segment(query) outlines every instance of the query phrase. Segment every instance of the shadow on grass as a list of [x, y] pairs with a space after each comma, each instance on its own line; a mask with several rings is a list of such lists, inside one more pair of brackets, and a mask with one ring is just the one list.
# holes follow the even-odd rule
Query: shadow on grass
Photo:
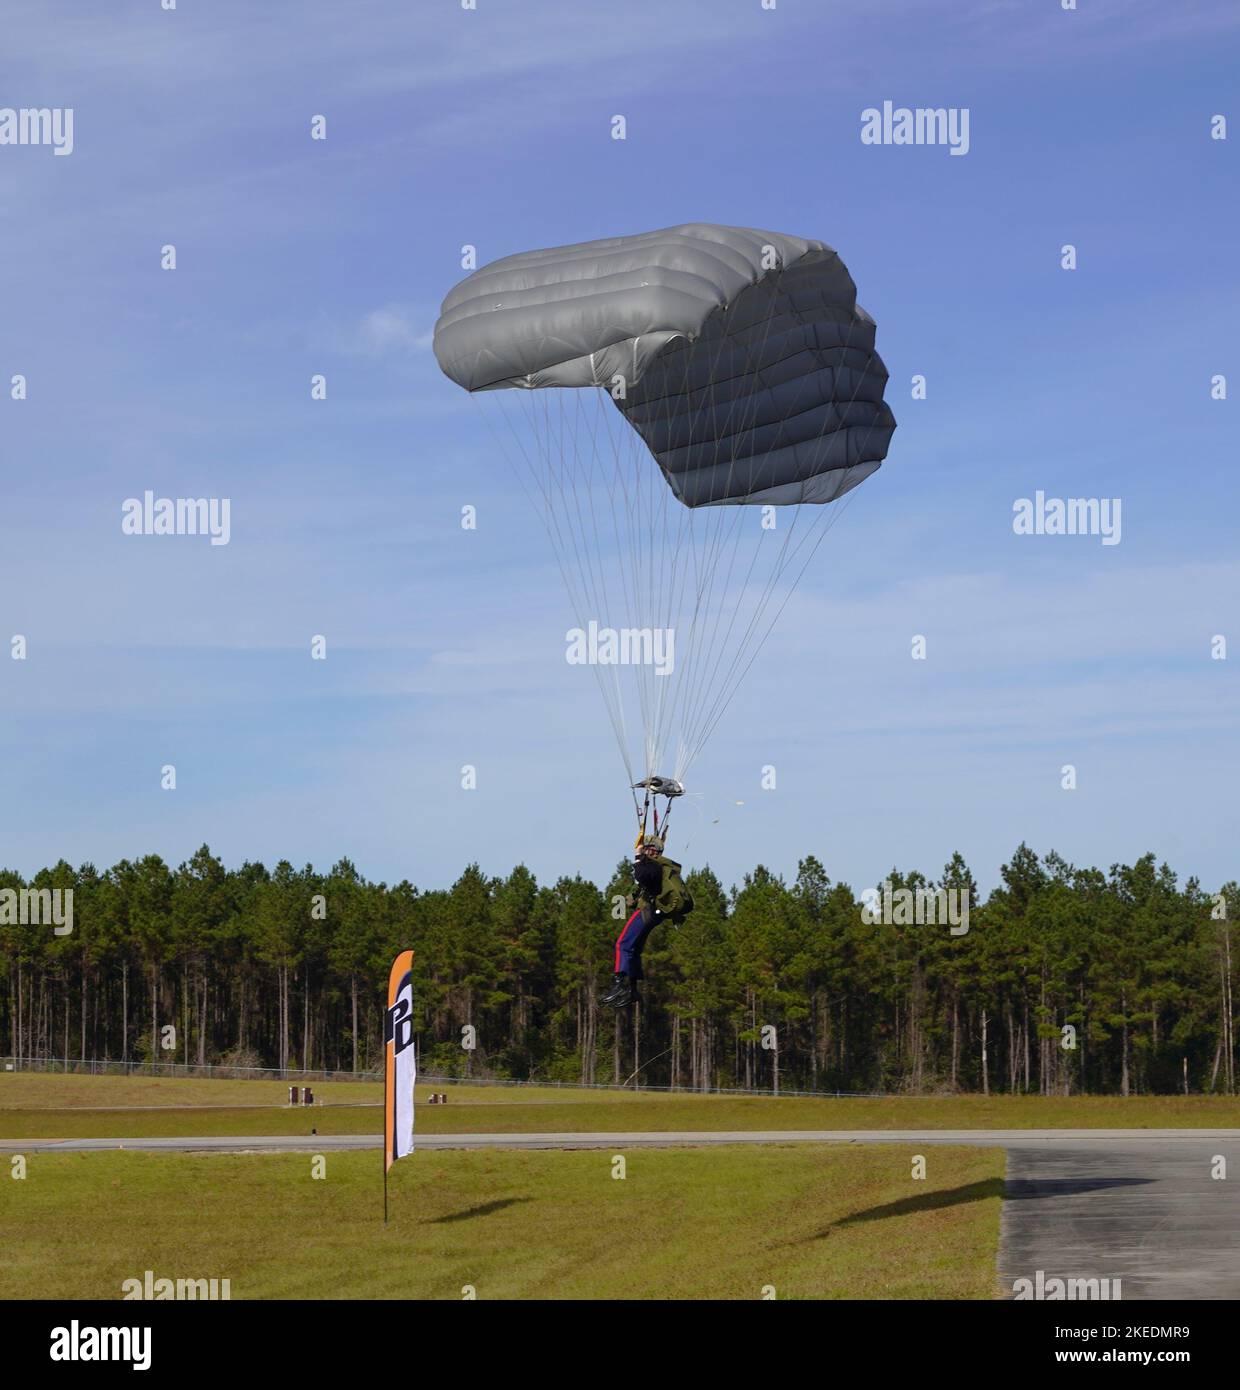
[[1009, 1181], [996, 1177], [959, 1187], [920, 1194], [858, 1212], [842, 1219], [806, 1240], [821, 1239], [835, 1229], [948, 1208], [995, 1197], [1011, 1200], [1028, 1200], [1072, 1195], [1113, 1188], [1144, 1185], [1152, 1179], [1123, 1177], [1111, 1178], [1023, 1180]]
[[826, 1238], [835, 1230], [881, 1220], [948, 1208], [1004, 1195], [1004, 1179], [997, 1177], [955, 1188], [924, 1193], [861, 1211], [837, 1221], [817, 1232], [786, 1243], [790, 1245], [801, 1245]]
[[473, 1207], [460, 1212], [452, 1213], [434, 1219], [426, 1224], [444, 1224], [468, 1220], [493, 1214], [508, 1207], [533, 1200], [531, 1197], [498, 1200]]
[[995, 1177], [959, 1187], [923, 1193], [855, 1213], [833, 1224], [839, 1227], [847, 1227], [870, 1222], [948, 1208], [1005, 1195], [1005, 1184], [1003, 1178]]

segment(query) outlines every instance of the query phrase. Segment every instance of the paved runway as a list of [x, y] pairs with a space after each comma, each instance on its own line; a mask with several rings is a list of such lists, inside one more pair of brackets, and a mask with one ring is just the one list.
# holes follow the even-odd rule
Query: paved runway
[[[423, 1150], [499, 1148], [629, 1150], [634, 1148], [797, 1143], [838, 1144], [897, 1144], [913, 1149], [945, 1145], [1005, 1148], [1007, 1164], [998, 1266], [1001, 1290], [1010, 1290], [1015, 1279], [1119, 1279], [1121, 1299], [1240, 1299], [1240, 1130], [932, 1130], [445, 1134], [417, 1135], [416, 1145]], [[327, 1152], [380, 1147], [379, 1135], [311, 1135], [0, 1141], [0, 1152], [39, 1153], [132, 1150], [151, 1152]], [[1211, 1177], [1217, 1155], [1227, 1159], [1227, 1180]]]
[[[641, 1147], [694, 1147], [728, 1144], [826, 1143], [855, 1144], [948, 1145], [1003, 1148], [1012, 1151], [1058, 1153], [1066, 1149], [1101, 1150], [1109, 1156], [1129, 1147], [1179, 1148], [1197, 1145], [1240, 1144], [1240, 1130], [1125, 1129], [1065, 1130], [933, 1130], [760, 1131], [448, 1134], [417, 1134], [416, 1145], [423, 1149], [517, 1148], [529, 1149], [623, 1149]], [[336, 1151], [380, 1147], [380, 1135], [179, 1137], [122, 1139], [0, 1140], [0, 1152], [77, 1152], [128, 1149], [141, 1151], [224, 1152]]]
[[[1121, 1299], [1240, 1299], [1240, 1136], [1236, 1131], [1184, 1132], [1175, 1141], [1149, 1137], [1083, 1144], [1068, 1140], [1054, 1146], [1009, 1146], [998, 1265], [1001, 1289], [1009, 1290], [1017, 1278], [1035, 1280], [1040, 1269], [1045, 1279], [1119, 1279]], [[1227, 1159], [1226, 1180], [1212, 1177], [1216, 1155]]]

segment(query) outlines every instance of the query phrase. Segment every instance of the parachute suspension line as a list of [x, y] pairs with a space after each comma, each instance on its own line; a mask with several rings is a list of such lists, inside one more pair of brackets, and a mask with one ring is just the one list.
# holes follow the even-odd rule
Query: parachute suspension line
[[[755, 662], [822, 542], [839, 520], [853, 498], [847, 494], [842, 501], [820, 509], [794, 546], [792, 542], [800, 517], [800, 506], [789, 527], [778, 556], [762, 595], [755, 605], [745, 632], [737, 647], [732, 663], [712, 692], [712, 700], [703, 706], [696, 726], [689, 738], [686, 756], [686, 767], [694, 761], [722, 717]], [[764, 621], [777, 587], [800, 553], [806, 553], [768, 622]]]
[[[721, 536], [726, 536], [725, 527], [739, 539], [739, 519], [700, 513], [677, 502], [669, 486], [659, 489], [660, 506], [656, 521], [663, 534], [657, 572], [652, 571], [652, 605], [664, 628], [677, 636], [676, 676], [655, 678], [658, 693], [653, 721], [648, 724], [648, 756], [652, 761], [661, 747], [667, 725], [675, 726], [676, 716], [698, 665], [698, 653], [713, 606], [717, 620], [723, 608], [711, 601], [715, 598]], [[687, 441], [694, 439], [702, 409], [714, 403], [714, 370], [727, 343], [725, 334], [716, 343], [706, 389], [689, 412]], [[674, 397], [670, 389], [662, 392], [665, 430], [670, 437]], [[668, 529], [668, 508], [675, 506], [679, 512], [676, 541], [672, 541]], [[681, 620], [690, 591], [694, 606], [686, 627]], [[634, 432], [628, 436], [631, 449], [638, 443], [638, 438]], [[685, 388], [689, 384], [688, 361], [685, 357]]]
[[[725, 599], [719, 584], [720, 565], [731, 540], [731, 557], [723, 572], [731, 573], [743, 528], [741, 507], [692, 509], [681, 506], [681, 532], [688, 537], [688, 563], [680, 566], [679, 585], [674, 571], [667, 599], [667, 625], [677, 631], [681, 672], [661, 713], [669, 725], [684, 728], [684, 710], [692, 706], [695, 690], [705, 674], [704, 651], [708, 653], [717, 640]], [[718, 367], [730, 340], [726, 330], [718, 335], [703, 388], [693, 389], [689, 354], [683, 357], [683, 381], [675, 396], [670, 388], [663, 391], [666, 433], [670, 436], [674, 403], [678, 395], [689, 403], [686, 443], [696, 439], [703, 412], [717, 409]], [[735, 433], [750, 428], [758, 406], [756, 392], [750, 396], [749, 414], [728, 422]], [[729, 496], [737, 458], [732, 454], [721, 496]], [[765, 347], [775, 315], [766, 314], [758, 351]], [[678, 780], [684, 763], [684, 740], [680, 738], [675, 765]], [[686, 628], [680, 623], [688, 596], [692, 596], [692, 608]], [[684, 546], [665, 547], [677, 562]]]
[[[666, 494], [663, 519], [665, 531], [664, 552], [668, 559], [663, 608], [663, 627], [676, 636], [678, 672], [670, 682], [665, 680], [661, 689], [658, 733], [661, 744], [666, 730], [676, 729], [678, 712], [693, 675], [702, 632], [703, 609], [709, 609], [713, 575], [705, 557], [701, 537], [703, 531], [708, 538], [716, 517], [700, 516], [681, 504], [677, 538], [674, 545], [666, 535], [666, 509], [674, 504], [670, 487]], [[671, 404], [669, 396], [667, 410], [670, 431]], [[690, 423], [691, 432], [697, 426], [695, 417]], [[691, 602], [691, 608], [685, 621], [686, 608]]]
[[[654, 484], [657, 510], [651, 517], [650, 533], [653, 553], [649, 557], [648, 579], [651, 601], [649, 611], [655, 624], [667, 635], [678, 636], [680, 604], [687, 569], [683, 561], [684, 540], [688, 527], [687, 509], [680, 505], [660, 471], [651, 470], [646, 474]], [[647, 743], [651, 775], [665, 771], [665, 741], [669, 710], [680, 681], [674, 665], [669, 674], [660, 676], [652, 666], [645, 667], [641, 676], [650, 690], [652, 710]], [[634, 434], [630, 447], [636, 456], [638, 439]], [[677, 508], [681, 514], [672, 522], [672, 508]], [[654, 543], [656, 528], [659, 539]]]
[[[588, 435], [579, 422], [570, 436], [570, 424], [564, 411], [555, 412], [546, 391], [539, 402], [529, 401], [532, 431], [546, 465], [542, 473], [529, 459], [518, 431], [505, 416], [542, 498], [541, 514], [581, 627], [586, 628], [587, 604], [606, 620], [613, 611], [607, 584], [607, 564], [598, 560], [604, 551], [595, 502], [596, 488], [583, 485], [581, 475], [584, 467], [588, 484], [598, 472], [600, 453], [596, 431]], [[623, 471], [636, 481], [636, 496], [626, 518], [637, 548], [628, 547], [635, 562], [622, 564], [621, 587], [628, 607], [647, 612], [650, 568], [642, 545], [649, 530], [644, 496], [649, 478], [663, 479], [643, 451], [632, 448], [637, 437], [625, 428], [618, 436], [614, 427], [625, 425], [621, 414], [603, 403], [601, 390], [593, 394], [600, 413], [596, 419], [610, 421], [614, 480], [608, 491], [614, 529], [624, 547], [625, 531], [616, 514], [616, 494], [626, 481], [617, 462], [616, 441], [623, 435], [633, 467]], [[610, 691], [602, 684], [608, 677], [596, 666], [595, 672], [631, 782], [632, 777], [618, 668], [611, 667]], [[648, 687], [639, 685], [645, 727], [652, 728]], [[646, 775], [653, 773], [658, 747], [648, 739]], [[578, 418], [583, 411], [582, 391], [573, 391], [570, 400]], [[656, 495], [665, 512], [669, 489], [659, 486]], [[557, 391], [554, 403], [567, 406], [569, 400]], [[594, 535], [594, 546], [585, 544], [589, 531]], [[621, 495], [633, 496], [634, 488], [625, 488]], [[633, 671], [644, 676], [647, 669], [637, 666]], [[576, 574], [566, 560], [575, 560]], [[542, 406], [541, 428], [537, 411]], [[558, 416], [558, 433], [552, 418]], [[636, 619], [629, 626], [641, 626]]]
[[[673, 573], [667, 599], [666, 626], [677, 634], [681, 648], [679, 659], [681, 670], [662, 713], [667, 726], [675, 727], [684, 692], [692, 679], [700, 633], [700, 619], [704, 604], [709, 608], [709, 592], [713, 575], [705, 562], [705, 552], [700, 542], [702, 532], [708, 540], [717, 517], [696, 515], [692, 509], [681, 507], [682, 538], [687, 537], [687, 548], [679, 540], [674, 552], [678, 562], [682, 549], [687, 549], [686, 562]], [[686, 442], [695, 439], [701, 411], [708, 397], [690, 409]], [[674, 405], [672, 392], [664, 391], [665, 431], [670, 438]], [[713, 383], [714, 373], [722, 352], [724, 340], [722, 335], [712, 358], [708, 382]], [[687, 599], [693, 598], [693, 607], [686, 627], [681, 621]], [[685, 388], [689, 383], [689, 356], [682, 348]], [[692, 400], [686, 391], [685, 400]], [[676, 763], [680, 761], [678, 749]]]
[[[605, 623], [613, 605], [608, 590], [608, 566], [595, 506], [595, 489], [593, 482], [598, 451], [596, 438], [591, 435], [588, 439], [581, 422], [582, 406], [581, 392], [572, 392], [572, 407], [575, 419], [570, 438], [565, 413], [561, 411], [560, 422], [563, 433], [562, 450], [568, 482], [565, 497], [570, 493], [577, 531], [586, 547], [588, 570], [592, 582], [590, 596], [595, 620]], [[628, 739], [623, 716], [624, 703], [619, 670], [614, 664], [605, 675], [598, 663], [594, 663], [600, 680], [610, 680], [618, 713], [620, 737], [624, 740], [624, 765], [631, 778], [631, 764], [628, 754]], [[575, 440], [577, 459], [585, 464], [587, 471], [583, 482], [581, 466], [574, 466], [570, 440]], [[587, 537], [587, 516], [589, 521], [589, 537]]]
[[[707, 650], [715, 653], [713, 662], [706, 656], [692, 683], [687, 683], [681, 722], [682, 738], [678, 752], [676, 776], [681, 778], [694, 754], [692, 735], [694, 712], [707, 698], [726, 652], [759, 556], [762, 536], [753, 547], [752, 558], [722, 641], [718, 640], [724, 605], [717, 604], [709, 633], [703, 638]], [[709, 582], [713, 586], [716, 571], [722, 560], [729, 537], [721, 521], [715, 526], [707, 561], [710, 567]], [[744, 509], [739, 506], [733, 509], [732, 544], [726, 572], [734, 573], [736, 556], [740, 542]], [[756, 358], [761, 361], [775, 316], [773, 312], [767, 312]], [[737, 452], [734, 446], [728, 464], [728, 471], [720, 496], [730, 496]], [[753, 414], [742, 420], [733, 432], [739, 434], [753, 425], [758, 407], [757, 392], [750, 397]], [[711, 408], [715, 406], [713, 396], [716, 372], [710, 374]], [[728, 337], [724, 332], [720, 337], [720, 352]], [[747, 357], [751, 361], [754, 355], [752, 342]], [[721, 518], [727, 509], [719, 508]]]
[[[609, 489], [617, 547], [622, 571], [629, 581], [624, 585], [630, 628], [642, 629], [652, 616], [669, 627], [668, 607], [674, 596], [674, 586], [668, 583], [669, 570], [673, 577], [680, 562], [681, 544], [671, 539], [668, 526], [669, 507], [676, 506], [681, 513], [681, 536], [689, 510], [679, 506], [639, 437], [600, 392], [596, 398], [598, 409], [611, 427], [603, 432], [611, 444], [614, 486]], [[666, 705], [669, 678], [655, 674], [649, 666], [640, 664], [631, 668], [646, 731], [644, 752], [646, 776], [656, 773], [661, 757], [663, 711]], [[626, 501], [619, 511], [616, 507], [616, 492]]]
[[[596, 410], [593, 437], [596, 441], [600, 427], [604, 438], [610, 445], [611, 475], [609, 481], [602, 465], [602, 451], [596, 445], [592, 451], [592, 459], [599, 463], [599, 477], [606, 490], [618, 555], [626, 626], [635, 627], [643, 604], [642, 583], [644, 568], [632, 538], [641, 532], [636, 528], [633, 504], [630, 499], [618, 509], [616, 498], [631, 499], [634, 487], [628, 487], [618, 445], [619, 437], [615, 429], [607, 427], [621, 418], [600, 392], [593, 393]], [[649, 712], [645, 689], [639, 683], [638, 690], [644, 729], [649, 727]], [[643, 472], [632, 469], [636, 481], [634, 486], [640, 492]], [[600, 616], [606, 621], [611, 621], [616, 612], [609, 606]], [[647, 749], [644, 776], [650, 776], [650, 753]], [[601, 551], [602, 541], [599, 536], [598, 543]]]
[[[653, 549], [648, 518], [653, 501], [648, 496], [652, 476], [658, 470], [644, 465], [631, 440], [612, 427], [607, 435], [613, 446], [613, 457], [617, 489], [626, 501], [622, 521], [617, 523], [616, 536], [619, 565], [629, 581], [625, 592], [630, 604], [625, 615], [629, 629], [639, 629], [643, 626], [642, 617], [650, 612], [654, 597], [652, 578]], [[639, 664], [631, 668], [643, 719], [643, 776], [648, 777], [657, 771], [658, 748], [654, 736], [653, 692], [648, 668]], [[600, 413], [606, 412], [607, 424], [622, 418], [601, 396], [597, 402]], [[621, 451], [621, 441], [628, 446]]]
[[[678, 761], [676, 776], [681, 777], [716, 726], [773, 629], [817, 549], [852, 498], [847, 494], [842, 502], [827, 505], [799, 503], [765, 587], [722, 680], [716, 685], [715, 676], [729, 641], [731, 623], [708, 676], [699, 681], [699, 688], [714, 696], [708, 703], [704, 696], [694, 714], [694, 728], [685, 720], [686, 742], [683, 767]], [[809, 550], [769, 624], [761, 624], [777, 584], [808, 542]], [[856, 372], [854, 388], [844, 409], [825, 412], [818, 440], [834, 420], [845, 421], [875, 354], [868, 353], [864, 370]], [[860, 321], [854, 318], [842, 343], [836, 373], [852, 371], [848, 358], [853, 346], [853, 330]], [[818, 506], [818, 514], [789, 555], [789, 551], [803, 508], [808, 505]], [[784, 420], [793, 417], [807, 378], [801, 378], [797, 396], [784, 413]], [[873, 427], [873, 421], [858, 454], [862, 456]], [[751, 644], [753, 653], [744, 659]]]
[[[623, 466], [619, 444], [622, 435], [616, 426], [622, 418], [600, 391], [594, 395], [596, 437], [599, 430], [610, 447], [610, 477], [603, 462], [603, 450], [595, 449], [594, 456], [599, 463], [600, 479], [605, 482], [616, 554], [619, 561], [621, 594], [623, 599], [621, 627], [638, 628], [645, 605], [644, 591], [645, 565], [633, 542], [634, 535], [640, 545], [640, 499], [644, 479], [652, 470], [641, 467], [636, 455], [630, 452], [628, 469]], [[637, 687], [643, 732], [651, 728], [648, 691], [639, 678]], [[647, 738], [643, 751], [643, 778], [652, 775], [655, 754]], [[610, 603], [600, 616], [603, 621], [612, 625], [617, 614]], [[619, 687], [619, 667], [612, 668]], [[634, 672], [640, 677], [643, 668], [637, 667]]]
[[[648, 652], [627, 667], [590, 660], [631, 786], [637, 784], [625, 715], [625, 685], [635, 697], [643, 735], [640, 751], [643, 780], [667, 771], [665, 741], [679, 732], [672, 774], [679, 782], [723, 717], [826, 535], [853, 498], [824, 505], [801, 503], [779, 509], [792, 514], [777, 541], [760, 529], [747, 561], [741, 551], [753, 515], [744, 504], [684, 506], [626, 415], [616, 408], [590, 357], [593, 388], [541, 388], [522, 402], [536, 447], [532, 459], [507, 410], [507, 392], [496, 391], [515, 449], [509, 460], [528, 499], [535, 502], [516, 462], [520, 458], [542, 503], [538, 509], [578, 624], [641, 630], [657, 625], [676, 636], [670, 674], [659, 674]], [[762, 390], [739, 394], [735, 380], [761, 366], [774, 324], [787, 314], [775, 285], [757, 282], [762, 299], [718, 311], [725, 317], [707, 353], [672, 346], [647, 363], [647, 380], [663, 380], [641, 408], [673, 446], [712, 452], [723, 481], [713, 496], [728, 498], [751, 430], [776, 426], [764, 451], [778, 447], [807, 390], [854, 375], [849, 400], [833, 395], [822, 408], [818, 440], [831, 428], [845, 427], [875, 354], [870, 349], [863, 369], [852, 366], [853, 332], [868, 320], [827, 317], [840, 328], [836, 362], [801, 375], [791, 400], [758, 426]], [[643, 805], [632, 799], [642, 832], [659, 810], [648, 786]], [[792, 314], [794, 322], [814, 330], [823, 316], [808, 305]], [[725, 351], [734, 355], [723, 382], [718, 370]], [[864, 442], [844, 456], [848, 457], [865, 458]], [[776, 595], [785, 574], [792, 577], [787, 593]], [[670, 799], [662, 816], [665, 834], [670, 817]], [[815, 506], [812, 520], [801, 517], [805, 506]], [[796, 442], [809, 444], [802, 428]]]
[[[758, 558], [759, 546], [755, 545], [748, 572], [735, 606], [728, 603], [732, 615], [721, 645], [718, 637], [725, 605], [717, 583], [720, 566], [731, 542], [724, 575], [733, 574], [743, 529], [744, 507], [703, 507], [701, 545], [691, 527], [690, 532], [696, 584], [695, 602], [689, 625], [684, 679], [679, 682], [671, 716], [674, 723], [678, 714], [681, 733], [673, 774], [679, 781], [687, 767], [688, 751], [685, 738], [691, 727], [689, 714], [709, 691], [712, 678], [722, 660]], [[690, 381], [690, 362], [686, 355], [680, 395], [691, 402], [688, 439], [694, 439], [704, 410], [717, 408], [718, 363], [730, 339], [727, 330], [720, 333], [704, 388], [695, 394]], [[756, 391], [739, 418], [729, 419], [729, 433], [742, 434], [753, 426], [759, 404]], [[763, 329], [756, 345], [759, 361], [767, 343], [775, 314], [769, 313], [755, 322]], [[730, 496], [737, 459], [733, 449], [720, 497]], [[670, 425], [673, 396], [670, 389], [665, 395]], [[752, 359], [755, 345], [751, 340], [747, 356]], [[713, 649], [717, 655], [712, 666], [709, 654]]]
[[[688, 510], [679, 503], [667, 481], [657, 468], [646, 473], [654, 488], [654, 509], [649, 509], [646, 523], [651, 545], [650, 563], [647, 573], [651, 603], [648, 611], [662, 632], [679, 638], [680, 603], [688, 570], [685, 552], [686, 535], [691, 538]], [[683, 661], [683, 653], [675, 653], [671, 673], [659, 676], [650, 666], [641, 674], [651, 693], [653, 706], [647, 741], [650, 774], [665, 772], [665, 743], [669, 708], [681, 679], [678, 669]], [[635, 432], [630, 432], [629, 447], [636, 462], [644, 446]], [[673, 507], [678, 514], [673, 521]]]
[[[704, 623], [699, 627], [696, 610], [694, 617], [694, 637], [705, 654], [689, 663], [690, 674], [683, 688], [680, 719], [682, 734], [674, 775], [679, 779], [686, 769], [689, 751], [687, 739], [692, 727], [692, 711], [709, 690], [727, 647], [759, 554], [759, 544], [755, 544], [748, 572], [739, 590], [736, 606], [729, 605], [731, 616], [721, 643], [718, 634], [725, 606], [723, 601], [712, 603], [718, 571], [731, 539], [731, 548], [724, 569], [724, 574], [734, 574], [737, 554], [743, 530], [744, 507], [736, 506], [729, 520], [727, 508], [717, 508], [718, 519], [707, 535], [708, 548], [703, 557], [705, 602]], [[724, 489], [724, 496], [730, 491], [732, 474], [736, 463], [734, 451]], [[716, 654], [713, 664], [709, 660], [712, 651]], [[751, 421], [742, 423], [742, 428], [748, 428]], [[756, 398], [752, 409], [756, 412]]]
[[[548, 412], [544, 408], [544, 427], [540, 430], [537, 406], [532, 399], [526, 402], [526, 422], [532, 429], [537, 447], [536, 455], [532, 460], [526, 447], [526, 436], [516, 427], [510, 414], [504, 392], [496, 392], [499, 406], [514, 447], [511, 453], [496, 433], [489, 410], [482, 411], [502, 453], [508, 461], [520, 485], [541, 521], [546, 532], [579, 627], [586, 629], [584, 595], [564, 561], [571, 541], [576, 542], [576, 537], [565, 537], [560, 515], [551, 495], [556, 476]], [[627, 774], [633, 781], [618, 680], [613, 680], [614, 689], [609, 691], [602, 669], [595, 663], [591, 663]], [[535, 488], [542, 497], [542, 505], [535, 505], [517, 462], [518, 458], [523, 461]], [[564, 443], [561, 438], [556, 444], [562, 453]]]
[[[812, 542], [805, 557], [774, 614], [754, 644], [752, 653], [735, 679], [729, 674], [700, 728], [689, 761], [693, 759], [714, 730], [786, 607], [819, 547], [853, 500], [851, 490], [842, 500], [819, 507], [819, 514], [811, 524], [808, 535], [803, 536], [790, 556], [784, 557], [801, 512], [807, 504], [799, 504], [780, 553], [779, 562], [771, 577], [758, 616], [765, 612], [775, 583], [808, 542]], [[854, 388], [843, 411], [837, 413], [844, 420], [877, 353], [867, 353], [865, 367], [856, 372]], [[840, 351], [840, 362], [836, 372], [850, 370], [848, 355], [852, 348], [852, 325], [849, 332]], [[872, 420], [857, 456], [863, 457], [875, 424]], [[820, 440], [832, 417], [828, 412], [818, 435]], [[829, 510], [830, 516], [822, 517]]]
[[[595, 488], [591, 485], [582, 486], [581, 469], [569, 455], [566, 421], [561, 410], [561, 456], [564, 461], [563, 474], [569, 479], [579, 548], [585, 546], [586, 567], [590, 582], [590, 596], [596, 615], [604, 618], [611, 607], [607, 569], [598, 519], [595, 509]], [[579, 459], [584, 452], [588, 465], [587, 484], [592, 483], [598, 451], [596, 438], [590, 435], [588, 452], [582, 449], [579, 442], [576, 452]], [[572, 402], [575, 418], [572, 438], [580, 442], [587, 437], [581, 422], [582, 408], [580, 392], [574, 392]], [[617, 669], [613, 667], [610, 674], [623, 729], [623, 702]], [[586, 526], [587, 514], [589, 519], [589, 537]]]
[[[598, 452], [596, 436], [590, 435], [588, 450], [581, 447], [586, 435], [581, 423], [583, 407], [580, 392], [574, 391], [571, 398], [575, 421], [570, 439], [563, 397], [558, 397], [562, 469], [560, 479], [560, 494], [566, 505], [571, 494], [578, 554], [584, 544], [586, 557], [583, 567], [589, 579], [589, 599], [593, 606], [595, 618], [605, 624], [612, 609], [607, 580], [608, 565], [595, 507], [596, 488], [594, 482]], [[633, 781], [624, 716], [624, 702], [619, 668], [613, 664], [605, 675], [600, 663], [592, 662], [600, 686], [610, 680], [616, 715], [614, 726], [622, 746], [622, 759], [629, 778]], [[590, 544], [586, 532], [587, 514], [592, 540]], [[582, 461], [587, 467], [586, 479], [582, 480]], [[584, 616], [579, 622], [583, 630], [587, 625]]]
[[[849, 493], [824, 525], [819, 526], [819, 535], [810, 548], [805, 560], [786, 592], [783, 598], [745, 665], [730, 690], [717, 706], [717, 711], [712, 711], [711, 716], [699, 735], [694, 757], [708, 739], [727, 709], [748, 672], [756, 660], [783, 611], [792, 597], [798, 583], [826, 536], [838, 521], [839, 517], [853, 499]], [[814, 524], [818, 526], [818, 518]]]
[[[733, 648], [729, 645], [733, 628], [740, 611], [739, 604], [731, 620], [723, 642], [718, 644], [713, 665], [699, 679], [695, 702], [685, 719], [685, 753], [686, 765], [692, 761], [700, 750], [702, 740], [698, 735], [704, 712], [712, 709], [719, 698], [742, 679], [737, 674], [754, 633], [759, 627], [766, 609], [787, 565], [787, 555], [801, 517], [801, 507], [797, 506], [762, 589], [754, 600], [743, 631]], [[745, 583], [747, 588], [759, 556], [756, 545]], [[719, 668], [730, 652], [730, 659], [720, 678]], [[822, 519], [820, 514], [810, 525], [818, 525]]]

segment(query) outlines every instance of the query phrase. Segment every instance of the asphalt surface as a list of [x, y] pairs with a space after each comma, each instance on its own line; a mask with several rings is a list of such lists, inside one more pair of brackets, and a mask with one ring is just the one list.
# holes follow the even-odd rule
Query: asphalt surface
[[[1240, 1130], [1139, 1129], [1029, 1130], [791, 1130], [620, 1132], [574, 1133], [416, 1134], [416, 1146], [422, 1149], [518, 1148], [523, 1149], [608, 1149], [797, 1143], [939, 1145], [1004, 1148], [1010, 1152], [1059, 1153], [1066, 1149], [1101, 1150], [1108, 1163], [1122, 1151], [1201, 1145], [1240, 1144]], [[78, 1152], [118, 1150], [193, 1152], [246, 1152], [335, 1151], [381, 1147], [380, 1135], [248, 1136], [0, 1140], [0, 1152]]]
[[[1089, 1279], [1120, 1280], [1120, 1299], [1240, 1299], [1240, 1132], [1181, 1131], [1174, 1141], [1161, 1137], [1080, 1143], [1069, 1140], [1051, 1146], [1009, 1145], [998, 1264], [1001, 1290], [1009, 1291], [1017, 1279]], [[1216, 1155], [1227, 1159], [1226, 1178], [1213, 1177]]]
[[[1120, 1299], [1240, 1299], [1240, 1130], [1108, 1129], [1102, 1130], [945, 1130], [442, 1134], [417, 1135], [417, 1147], [424, 1150], [500, 1148], [624, 1150], [653, 1147], [706, 1147], [724, 1144], [896, 1144], [917, 1149], [933, 1146], [1002, 1147], [1008, 1155], [998, 1265], [1000, 1289], [1010, 1297], [1017, 1279], [1119, 1280]], [[379, 1135], [309, 1135], [0, 1141], [0, 1152], [40, 1153], [132, 1150], [148, 1152], [327, 1152], [380, 1147]], [[1227, 1179], [1212, 1177], [1219, 1155], [1227, 1161]]]

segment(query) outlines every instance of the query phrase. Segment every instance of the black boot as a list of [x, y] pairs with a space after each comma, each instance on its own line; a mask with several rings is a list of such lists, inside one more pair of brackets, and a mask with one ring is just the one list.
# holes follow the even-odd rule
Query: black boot
[[605, 998], [603, 1002], [615, 1008], [624, 1008], [637, 1001], [637, 992], [635, 983], [626, 976], [620, 976], [618, 985]]
[[617, 972], [613, 978], [612, 986], [601, 996], [600, 1002], [605, 1005], [612, 1004], [613, 998], [620, 995], [627, 987], [627, 977]]

